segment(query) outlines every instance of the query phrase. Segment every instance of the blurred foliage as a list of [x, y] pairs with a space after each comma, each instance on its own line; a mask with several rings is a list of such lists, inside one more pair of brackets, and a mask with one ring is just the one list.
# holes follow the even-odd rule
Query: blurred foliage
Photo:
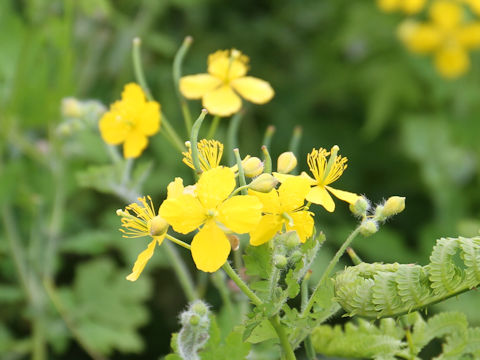
[[[277, 127], [272, 144], [273, 157], [286, 150], [294, 125], [303, 126], [302, 156], [313, 147], [339, 145], [342, 155], [349, 157], [349, 167], [341, 181], [343, 188], [362, 193], [377, 203], [384, 196], [396, 194], [407, 197], [407, 210], [380, 233], [355, 247], [365, 261], [394, 261], [426, 263], [435, 238], [442, 236], [476, 236], [480, 228], [480, 196], [477, 170], [480, 153], [479, 58], [473, 53], [471, 72], [456, 81], [447, 81], [438, 76], [428, 60], [406, 52], [394, 34], [402, 16], [384, 14], [377, 9], [373, 0], [288, 1], [146, 0], [133, 2], [125, 0], [10, 0], [0, 2], [0, 202], [2, 213], [0, 237], [0, 352], [5, 359], [16, 359], [27, 353], [43, 335], [56, 352], [55, 358], [81, 359], [85, 351], [65, 341], [72, 336], [95, 352], [115, 358], [129, 358], [120, 352], [137, 352], [136, 359], [149, 359], [169, 351], [169, 333], [177, 330], [175, 315], [186, 303], [165, 267], [167, 257], [161, 248], [147, 268], [153, 285], [128, 283], [122, 279], [145, 243], [121, 238], [114, 210], [126, 204], [102, 191], [102, 170], [107, 158], [101, 141], [92, 124], [59, 136], [58, 125], [66, 121], [59, 113], [62, 97], [95, 98], [105, 104], [117, 99], [124, 84], [134, 79], [131, 63], [131, 39], [136, 36], [142, 37], [144, 66], [152, 92], [179, 133], [184, 132], [171, 77], [171, 65], [175, 52], [186, 34], [196, 39], [185, 61], [184, 74], [192, 74], [205, 71], [207, 55], [218, 49], [238, 48], [251, 58], [251, 74], [270, 81], [277, 94], [269, 105], [249, 107], [240, 128], [239, 145], [246, 152], [256, 156], [267, 124]], [[159, 200], [172, 176], [190, 176], [190, 172], [180, 163], [180, 157], [161, 136], [155, 136], [143, 158], [144, 163], [134, 179], [144, 181], [143, 190]], [[334, 250], [353, 224], [347, 208], [339, 206], [335, 217], [326, 217], [322, 209], [314, 208], [328, 239], [321, 253]], [[26, 292], [19, 284], [18, 275], [10, 253], [8, 238], [18, 237], [26, 249], [28, 269], [33, 275]], [[48, 301], [41, 278], [54, 276], [67, 318], [80, 327], [77, 334], [68, 333], [65, 323]], [[473, 292], [439, 306], [465, 310], [472, 325], [480, 323]], [[208, 287], [207, 299], [217, 307], [220, 303], [218, 292]], [[29, 338], [31, 321], [41, 325], [36, 337]], [[58, 256], [51, 260], [49, 244], [58, 244]], [[201, 108], [198, 102], [190, 105], [194, 115]], [[18, 225], [18, 233], [10, 226], [13, 220]], [[235, 333], [225, 342], [238, 340]], [[318, 267], [326, 266], [319, 257]], [[221, 124], [222, 135], [227, 127]]]

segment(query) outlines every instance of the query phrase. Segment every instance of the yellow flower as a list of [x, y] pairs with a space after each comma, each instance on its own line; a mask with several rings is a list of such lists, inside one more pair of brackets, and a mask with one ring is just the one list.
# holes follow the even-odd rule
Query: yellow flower
[[480, 22], [476, 22], [464, 23], [464, 10], [458, 3], [446, 0], [437, 0], [431, 5], [429, 13], [430, 21], [423, 23], [410, 20], [403, 23], [399, 28], [399, 37], [410, 51], [423, 54], [433, 53], [435, 58], [434, 63], [439, 73], [446, 78], [455, 78], [465, 73], [470, 68], [470, 59], [468, 54], [468, 50], [480, 47]]
[[401, 11], [407, 14], [414, 14], [419, 12], [425, 7], [426, 0], [377, 0], [377, 5], [382, 11], [387, 12]]
[[154, 101], [147, 101], [145, 95], [140, 86], [134, 83], [131, 83], [126, 85], [122, 94], [122, 99], [113, 103], [110, 107], [110, 110], [104, 114], [99, 123], [100, 132], [102, 137], [105, 142], [111, 145], [117, 145], [123, 143], [123, 153], [125, 158], [135, 158], [141, 155], [148, 143], [147, 137], [153, 135], [159, 131], [160, 123], [160, 105]]
[[[335, 204], [330, 193], [336, 197], [351, 204], [355, 203], [359, 197], [357, 194], [332, 188], [329, 185], [337, 180], [343, 173], [347, 166], [347, 158], [337, 155], [339, 148], [336, 144], [329, 153], [325, 148], [313, 149], [311, 153], [307, 155], [307, 162], [311, 171], [313, 178], [304, 172], [300, 176], [308, 179], [313, 186], [308, 193], [306, 197], [306, 201], [321, 205], [329, 212], [333, 212], [335, 208]], [[274, 176], [278, 178], [282, 182], [293, 176], [284, 174], [274, 173]], [[327, 162], [327, 156], [330, 156], [329, 160]]]
[[193, 239], [191, 246], [192, 257], [198, 269], [207, 272], [215, 272], [225, 263], [231, 250], [231, 246], [225, 232], [234, 232], [240, 234], [249, 232], [257, 225], [261, 218], [262, 203], [255, 196], [247, 195], [229, 197], [235, 188], [236, 184], [234, 172], [229, 168], [220, 166], [203, 172], [195, 188], [195, 193], [191, 194], [183, 192], [177, 192], [173, 197], [169, 195], [160, 208], [160, 215], [165, 218], [175, 231], [185, 234], [200, 229]]
[[310, 189], [310, 181], [305, 177], [293, 177], [286, 178], [278, 190], [275, 189], [268, 193], [263, 193], [251, 190], [248, 193], [257, 196], [263, 204], [263, 215], [261, 221], [254, 230], [250, 232], [250, 244], [256, 246], [260, 245], [268, 241], [274, 237], [276, 233], [282, 231], [282, 227], [285, 225], [287, 231], [291, 230], [296, 231], [302, 243], [312, 235], [314, 226], [313, 213], [306, 211], [303, 207], [305, 198]]
[[222, 116], [229, 116], [239, 111], [242, 105], [241, 99], [238, 95], [249, 101], [258, 104], [263, 104], [271, 100], [274, 95], [274, 92], [269, 83], [260, 79], [246, 75], [248, 68], [248, 58], [237, 50], [233, 49], [231, 50], [220, 50], [209, 56], [208, 61], [208, 73], [185, 76], [181, 78], [179, 86], [182, 94], [189, 99], [202, 99], [203, 106], [212, 114]]
[[[198, 142], [197, 147], [199, 152], [199, 156], [200, 166], [202, 171], [206, 171], [210, 169], [218, 167], [222, 157], [224, 148], [223, 144], [215, 140], [209, 140], [203, 139]], [[193, 163], [192, 156], [192, 151], [190, 147], [188, 151], [181, 154], [184, 156], [182, 161], [191, 168], [195, 170]]]
[[[138, 198], [139, 203], [133, 203], [129, 205], [123, 210], [117, 210], [117, 215], [121, 216], [122, 228], [119, 230], [123, 232], [124, 237], [134, 238], [146, 236], [150, 236], [153, 240], [149, 244], [146, 250], [140, 253], [133, 267], [131, 275], [126, 276], [128, 280], [133, 281], [137, 280], [149, 260], [153, 255], [156, 244], [161, 245], [164, 239], [168, 229], [168, 224], [161, 216], [156, 215], [151, 198], [148, 195], [148, 203], [146, 197]], [[129, 212], [132, 211], [134, 215]]]

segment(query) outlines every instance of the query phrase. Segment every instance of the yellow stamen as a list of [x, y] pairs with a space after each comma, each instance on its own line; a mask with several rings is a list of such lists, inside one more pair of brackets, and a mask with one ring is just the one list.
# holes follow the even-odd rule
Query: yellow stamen
[[[202, 139], [197, 145], [199, 151], [199, 155], [200, 165], [202, 171], [206, 171], [210, 169], [218, 167], [220, 163], [223, 153], [223, 144], [215, 140], [210, 140]], [[188, 166], [193, 169], [194, 169], [191, 149], [188, 150], [190, 151], [182, 153], [184, 157], [182, 161]]]

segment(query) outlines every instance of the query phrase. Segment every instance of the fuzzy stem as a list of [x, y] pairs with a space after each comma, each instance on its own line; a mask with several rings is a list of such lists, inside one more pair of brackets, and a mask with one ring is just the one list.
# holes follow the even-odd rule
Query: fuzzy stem
[[285, 331], [285, 328], [281, 325], [278, 314], [277, 315], [270, 318], [269, 319], [270, 322], [274, 328], [279, 338], [281, 347], [282, 347], [283, 353], [286, 359], [289, 360], [296, 360], [296, 358], [291, 346], [288, 340], [288, 337]]
[[[308, 301], [309, 290], [308, 285], [310, 275], [308, 272], [307, 274], [303, 279], [302, 283], [301, 284], [301, 310], [303, 311], [307, 305]], [[305, 338], [304, 343], [307, 358], [310, 360], [316, 360], [316, 356], [312, 341], [310, 335], [309, 335]]]
[[247, 193], [247, 188], [245, 176], [242, 164], [241, 156], [240, 156], [238, 148], [233, 149], [238, 168], [238, 175], [239, 183], [242, 195], [246, 195]]
[[222, 267], [225, 272], [235, 283], [240, 289], [254, 304], [258, 306], [262, 304], [262, 301], [248, 286], [240, 277], [231, 266], [228, 261], [222, 266]]
[[304, 318], [311, 309], [315, 301], [315, 297], [320, 288], [330, 275], [340, 258], [344, 253], [348, 247], [361, 230], [359, 225], [348, 237], [341, 247], [337, 252], [330, 262], [327, 268], [322, 275], [313, 292], [304, 310], [301, 312], [300, 317]]
[[125, 162], [122, 177], [121, 184], [122, 186], [126, 186], [130, 181], [131, 173], [133, 166], [134, 162], [134, 158], [127, 158]]
[[179, 82], [182, 74], [181, 70], [184, 58], [193, 40], [192, 36], [186, 36], [181, 46], [178, 50], [174, 58], [173, 65], [173, 79], [176, 93], [180, 103], [187, 133], [190, 133], [192, 124], [191, 114], [186, 100], [180, 92], [179, 87]]

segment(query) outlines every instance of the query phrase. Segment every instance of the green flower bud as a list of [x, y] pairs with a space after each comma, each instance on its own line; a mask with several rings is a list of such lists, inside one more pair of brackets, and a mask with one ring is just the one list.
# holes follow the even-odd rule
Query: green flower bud
[[[160, 216], [158, 215], [154, 217], [148, 222], [148, 229], [151, 236], [160, 236], [164, 234], [168, 230], [169, 224]], [[117, 209], [117, 213], [118, 215], [118, 211]]]
[[271, 174], [265, 173], [264, 173], [253, 179], [251, 183], [250, 181], [249, 188], [258, 192], [267, 193], [273, 190], [278, 183], [278, 180], [274, 178]]
[[297, 263], [303, 256], [303, 254], [298, 250], [297, 250], [293, 252], [290, 257], [290, 261], [293, 263]]
[[189, 321], [190, 325], [194, 326], [198, 325], [200, 321], [200, 317], [197, 315], [194, 314], [190, 316]]
[[370, 219], [366, 219], [361, 223], [360, 228], [360, 233], [364, 236], [366, 237], [372, 235], [378, 231], [378, 223], [374, 220]]
[[251, 178], [255, 177], [259, 175], [263, 172], [264, 168], [264, 165], [262, 161], [257, 157], [249, 157], [249, 158], [243, 161], [242, 164], [245, 176]]
[[287, 265], [288, 262], [286, 257], [283, 255], [278, 254], [274, 256], [273, 261], [276, 268], [280, 269], [284, 269]]
[[291, 231], [287, 233], [286, 232], [287, 237], [285, 241], [285, 246], [288, 248], [286, 249], [292, 250], [297, 247], [300, 243], [300, 240], [298, 235], [296, 231]]
[[199, 315], [202, 316], [206, 314], [207, 314], [208, 308], [203, 302], [199, 301], [197, 301], [192, 305], [191, 309], [194, 313]]
[[284, 152], [278, 157], [277, 162], [277, 172], [281, 173], [286, 174], [290, 172], [295, 168], [297, 164], [297, 160], [293, 152]]
[[75, 98], [71, 97], [69, 97], [62, 99], [61, 108], [62, 117], [63, 116], [69, 118], [79, 118], [83, 116], [84, 112], [82, 103]]
[[363, 196], [359, 196], [357, 200], [354, 204], [350, 204], [349, 208], [352, 213], [356, 216], [361, 216], [359, 217], [365, 216], [370, 207], [370, 204], [368, 200]]

